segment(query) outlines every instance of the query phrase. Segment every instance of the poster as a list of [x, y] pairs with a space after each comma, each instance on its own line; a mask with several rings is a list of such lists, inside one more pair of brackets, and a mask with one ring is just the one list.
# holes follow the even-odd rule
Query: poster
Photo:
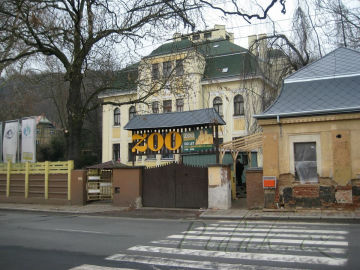
[[10, 161], [10, 162], [14, 163], [16, 162], [16, 158], [18, 143], [18, 129], [19, 125], [18, 121], [13, 121], [11, 122], [6, 122], [5, 124], [3, 140], [3, 160], [6, 162]]
[[36, 162], [36, 122], [34, 118], [26, 118], [22, 120], [22, 133], [21, 154], [21, 158], [22, 162]]
[[213, 129], [211, 128], [208, 129], [196, 130], [182, 133], [183, 141], [182, 151], [183, 153], [196, 152], [210, 150], [214, 148]]

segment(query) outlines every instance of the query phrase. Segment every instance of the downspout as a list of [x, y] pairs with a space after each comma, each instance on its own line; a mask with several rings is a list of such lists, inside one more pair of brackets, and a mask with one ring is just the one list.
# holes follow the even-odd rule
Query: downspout
[[282, 126], [280, 121], [280, 117], [278, 114], [276, 117], [278, 125], [279, 125], [280, 133], [280, 137], [282, 137]]

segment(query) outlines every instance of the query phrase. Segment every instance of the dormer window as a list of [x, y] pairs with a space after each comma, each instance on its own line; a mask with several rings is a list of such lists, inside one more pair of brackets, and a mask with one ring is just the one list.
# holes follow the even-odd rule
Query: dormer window
[[194, 34], [193, 36], [193, 40], [199, 40], [200, 38], [200, 34]]

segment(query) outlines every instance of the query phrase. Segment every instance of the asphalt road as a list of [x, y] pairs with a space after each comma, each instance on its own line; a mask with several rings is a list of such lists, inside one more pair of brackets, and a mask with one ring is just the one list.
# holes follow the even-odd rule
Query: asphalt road
[[268, 269], [359, 269], [360, 261], [360, 228], [359, 224], [270, 221], [206, 221], [124, 218], [66, 215], [47, 213], [36, 213], [12, 211], [0, 211], [0, 269], [41, 269], [104, 270], [127, 269]]

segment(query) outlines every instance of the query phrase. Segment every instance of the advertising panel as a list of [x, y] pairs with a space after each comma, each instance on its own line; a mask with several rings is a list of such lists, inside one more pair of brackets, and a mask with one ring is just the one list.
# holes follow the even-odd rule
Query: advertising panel
[[182, 152], [185, 153], [204, 151], [213, 149], [214, 145], [213, 133], [213, 129], [211, 128], [207, 128], [209, 129], [196, 130], [187, 132], [183, 132], [182, 135], [183, 139]]
[[14, 121], [10, 122], [6, 122], [5, 124], [3, 142], [3, 158], [5, 162], [10, 162], [14, 163], [16, 162], [16, 158], [18, 143], [18, 129], [19, 125], [18, 121]]
[[22, 131], [21, 156], [22, 162], [36, 162], [36, 120], [33, 118], [26, 118], [22, 120]]

